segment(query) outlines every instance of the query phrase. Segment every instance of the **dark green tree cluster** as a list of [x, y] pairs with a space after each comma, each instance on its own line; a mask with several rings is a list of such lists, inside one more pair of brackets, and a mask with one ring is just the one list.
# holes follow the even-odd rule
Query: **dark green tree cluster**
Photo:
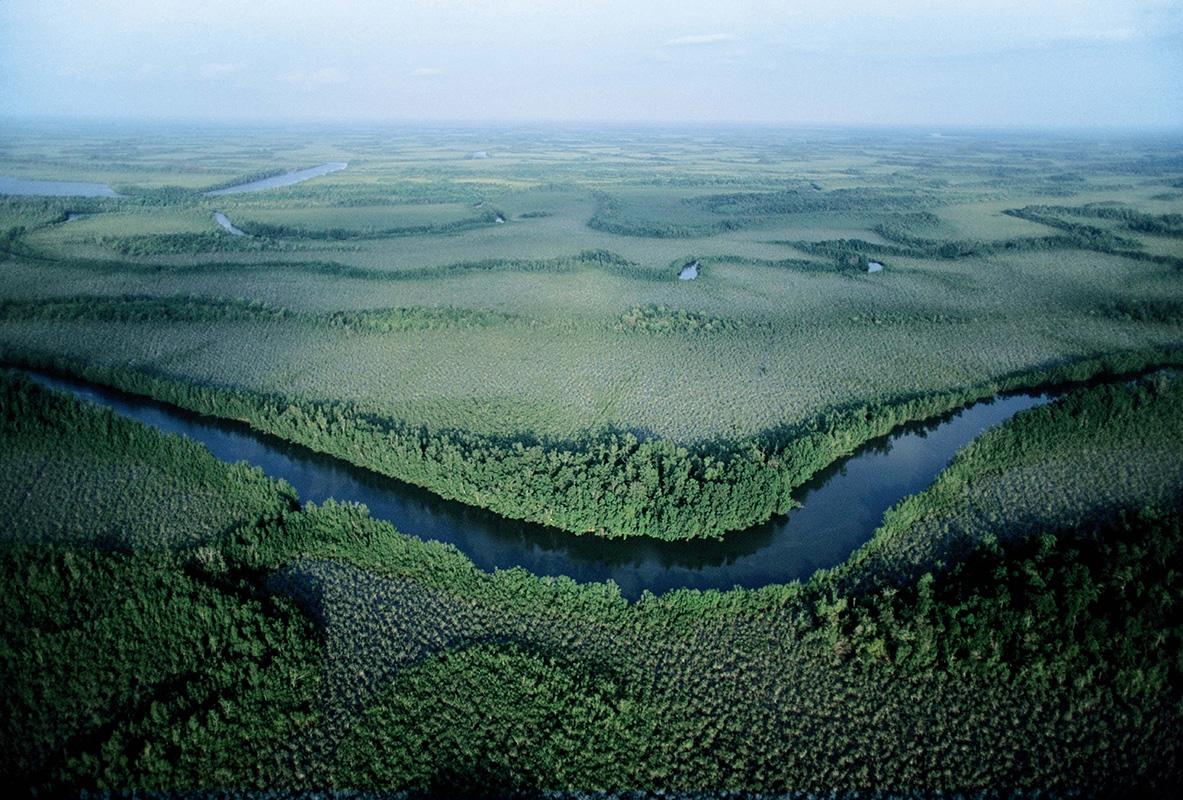
[[595, 196], [597, 204], [594, 213], [587, 223], [588, 227], [602, 232], [625, 236], [657, 238], [688, 238], [708, 236], [744, 227], [746, 223], [738, 219], [723, 219], [704, 222], [686, 222], [666, 219], [662, 220], [647, 219], [635, 210], [627, 209], [619, 199], [602, 192], [597, 192]]
[[1080, 206], [1029, 206], [1025, 210], [1039, 215], [1061, 216], [1066, 215], [1089, 218], [1120, 221], [1130, 231], [1177, 238], [1183, 237], [1183, 214], [1174, 213], [1160, 214], [1153, 214], [1142, 212], [1128, 206], [1103, 203], [1090, 203]]
[[102, 236], [97, 238], [97, 243], [121, 255], [140, 257], [159, 255], [185, 255], [197, 253], [226, 252], [255, 252], [291, 249], [290, 245], [259, 237], [234, 236], [221, 231], [210, 230], [205, 232], [150, 234], [123, 236]]
[[1069, 362], [956, 391], [885, 399], [878, 403], [838, 409], [805, 423], [774, 428], [752, 437], [684, 446], [664, 439], [641, 439], [631, 432], [607, 430], [573, 440], [489, 436], [458, 429], [433, 429], [408, 425], [364, 405], [336, 400], [312, 401], [227, 387], [203, 386], [126, 368], [88, 365], [31, 353], [0, 353], [2, 361], [58, 370], [213, 416], [247, 421], [251, 427], [431, 490], [447, 498], [487, 508], [508, 517], [533, 521], [575, 532], [615, 536], [645, 535], [661, 539], [715, 537], [756, 524], [793, 507], [792, 491], [839, 458], [905, 422], [929, 418], [1004, 390], [1083, 380], [1105, 372], [1134, 373], [1155, 365], [1179, 363], [1183, 355], [1173, 350], [1128, 352]]
[[367, 239], [384, 239], [411, 236], [457, 233], [506, 221], [504, 213], [494, 208], [483, 208], [477, 216], [446, 222], [386, 228], [321, 228], [315, 229], [275, 223], [265, 223], [252, 220], [248, 217], [236, 223], [238, 227], [254, 237], [277, 239], [297, 239], [341, 241]]
[[202, 189], [201, 193], [216, 191], [259, 181], [307, 168], [308, 167], [274, 167], [245, 174], [209, 185]]
[[833, 258], [839, 266], [853, 266], [860, 256], [957, 259], [1009, 253], [1073, 249], [1087, 250], [1183, 268], [1183, 259], [1143, 252], [1143, 242], [1133, 238], [1120, 236], [1104, 229], [1064, 220], [1050, 213], [1066, 209], [1058, 206], [1032, 206], [1021, 209], [1007, 209], [1003, 213], [1058, 229], [1063, 233], [1046, 236], [1016, 237], [999, 240], [940, 240], [915, 235], [908, 225], [891, 221], [877, 224], [873, 230], [891, 243], [886, 245], [859, 239], [845, 239], [814, 241], [796, 240], [783, 243], [811, 254]]
[[126, 553], [40, 544], [0, 547], [0, 577], [7, 589], [0, 604], [0, 679], [3, 683], [0, 766], [11, 787], [41, 788], [57, 795], [65, 787], [181, 789], [221, 787], [259, 789], [298, 782], [289, 749], [318, 717], [314, 699], [320, 676], [319, 649], [312, 625], [288, 600], [258, 593], [252, 584], [203, 575], [191, 559], [171, 553]]
[[741, 192], [709, 195], [684, 199], [682, 203], [686, 211], [701, 212], [690, 220], [680, 220], [671, 215], [662, 218], [640, 204], [626, 205], [621, 199], [603, 192], [596, 192], [597, 207], [587, 225], [593, 229], [620, 235], [659, 238], [686, 238], [707, 236], [747, 228], [776, 216], [807, 213], [869, 211], [905, 211], [931, 204], [931, 198], [924, 193], [912, 190], [890, 190], [867, 188], [820, 191], [810, 188], [794, 188], [775, 191]]
[[257, 301], [231, 300], [193, 296], [122, 295], [98, 297], [83, 295], [36, 301], [0, 301], [0, 319], [30, 319], [119, 322], [196, 322], [229, 319], [283, 319], [296, 316], [291, 310]]
[[[727, 592], [679, 592], [626, 604], [610, 587], [536, 578], [520, 570], [483, 574], [455, 549], [402, 536], [353, 505], [262, 512], [199, 548], [178, 551], [112, 551], [49, 545], [0, 545], [0, 578], [9, 589], [0, 603], [3, 769], [14, 785], [59, 794], [80, 791], [394, 791], [485, 795], [599, 792], [882, 792], [902, 786], [947, 797], [978, 790], [1039, 786], [1057, 796], [1167, 795], [1179, 787], [1183, 736], [1183, 508], [1117, 512], [1090, 524], [1017, 535], [1004, 520], [977, 527], [976, 543], [963, 557], [943, 563], [915, 555], [915, 573], [844, 589], [841, 571], [820, 574], [807, 583]], [[961, 466], [974, 479], [1026, 480], [1032, 457], [1051, 448], [1088, 460], [1099, 436], [1122, 438], [1138, 419], [1177, 430], [1183, 385], [1167, 374], [1138, 384], [1083, 389], [1067, 401], [1016, 417]], [[17, 383], [27, 428], [110, 425], [109, 414]], [[962, 514], [955, 493], [938, 486], [918, 497], [925, 518]], [[169, 437], [144, 429], [143, 458], [177, 459]], [[84, 473], [106, 443], [84, 435], [74, 461]], [[144, 508], [151, 493], [132, 490], [122, 499]], [[895, 519], [896, 535], [907, 538], [917, 525]], [[869, 561], [856, 559], [846, 571], [868, 569]], [[882, 531], [867, 548], [884, 546]]]
[[770, 192], [745, 192], [711, 195], [692, 199], [688, 202], [717, 214], [744, 217], [763, 217], [779, 215], [826, 212], [872, 211], [879, 212], [907, 211], [933, 204], [932, 194], [916, 190], [861, 187], [826, 191], [796, 188]]
[[634, 306], [622, 315], [614, 327], [618, 331], [660, 334], [703, 334], [720, 333], [738, 330], [740, 326], [736, 321], [678, 308], [671, 308], [664, 305], [649, 304]]
[[504, 312], [451, 306], [409, 306], [404, 308], [374, 309], [330, 312], [325, 319], [329, 326], [355, 332], [369, 332], [386, 333], [406, 331], [464, 329], [483, 328], [502, 324], [518, 319], [519, 315]]

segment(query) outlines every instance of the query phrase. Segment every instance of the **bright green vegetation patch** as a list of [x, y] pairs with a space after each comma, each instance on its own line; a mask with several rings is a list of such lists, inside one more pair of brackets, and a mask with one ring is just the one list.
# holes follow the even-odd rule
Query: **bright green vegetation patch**
[[[332, 505], [264, 514], [192, 552], [115, 553], [47, 544], [2, 545], [4, 674], [5, 773], [49, 791], [230, 788], [411, 790], [490, 793], [514, 790], [855, 790], [877, 785], [951, 791], [1036, 785], [1053, 792], [1162, 794], [1175, 781], [1181, 761], [1183, 486], [1183, 379], [1169, 374], [1142, 381], [1080, 390], [1062, 402], [1021, 414], [965, 451], [932, 488], [901, 505], [853, 563], [803, 584], [722, 593], [681, 591], [629, 605], [609, 586], [537, 579], [519, 570], [485, 575], [452, 548], [404, 537], [356, 507]], [[22, 416], [47, 435], [65, 419], [110, 423], [108, 414], [18, 383], [6, 388], [42, 405]], [[141, 459], [161, 465], [176, 459], [168, 437], [143, 429]], [[1016, 500], [1004, 519], [978, 513], [982, 486]], [[1096, 487], [1099, 475], [1110, 476], [1107, 493], [1033, 495], [1039, 486]], [[103, 470], [79, 463], [78, 503], [102, 483]], [[959, 548], [933, 553], [933, 532], [956, 526]], [[149, 514], [150, 499], [133, 485], [119, 497]], [[867, 556], [890, 553], [902, 568], [883, 572]], [[102, 441], [94, 439], [86, 460], [101, 462]]]

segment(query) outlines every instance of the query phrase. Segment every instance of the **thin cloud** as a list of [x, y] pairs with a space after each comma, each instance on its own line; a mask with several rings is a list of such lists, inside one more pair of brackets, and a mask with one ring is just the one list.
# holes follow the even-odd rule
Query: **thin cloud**
[[239, 70], [242, 65], [235, 63], [206, 63], [201, 66], [198, 73], [201, 78], [205, 80], [213, 80], [225, 77]]
[[438, 68], [430, 67], [421, 67], [415, 69], [410, 72], [410, 76], [422, 78], [439, 76], [443, 74], [443, 70]]
[[1130, 27], [1115, 27], [1117, 28], [1093, 29], [1069, 29], [1057, 38], [1065, 41], [1080, 42], [1115, 43], [1128, 43], [1140, 38], [1140, 32]]
[[736, 36], [726, 33], [712, 33], [708, 34], [688, 35], [674, 38], [666, 42], [666, 46], [678, 47], [681, 46], [687, 46], [710, 45], [735, 41]]
[[310, 71], [302, 70], [292, 70], [281, 75], [280, 80], [301, 87], [311, 89], [318, 88], [329, 85], [344, 83], [347, 79], [346, 73], [334, 67], [329, 67]]

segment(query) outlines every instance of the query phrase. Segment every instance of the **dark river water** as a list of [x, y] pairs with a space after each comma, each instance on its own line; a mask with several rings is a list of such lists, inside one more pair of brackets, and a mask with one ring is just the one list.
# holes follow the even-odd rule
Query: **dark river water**
[[330, 162], [311, 168], [294, 171], [271, 177], [212, 191], [206, 192], [206, 196], [220, 196], [238, 193], [254, 192], [283, 187], [298, 183], [327, 174], [345, 169], [348, 163], [343, 162]]
[[205, 445], [219, 460], [247, 462], [293, 485], [302, 501], [336, 500], [364, 503], [374, 517], [392, 522], [403, 533], [454, 544], [484, 570], [520, 566], [537, 575], [566, 575], [580, 581], [615, 580], [624, 595], [635, 600], [645, 589], [657, 594], [676, 588], [720, 589], [760, 586], [807, 578], [817, 569], [838, 565], [871, 537], [887, 509], [908, 495], [926, 488], [960, 447], [1018, 412], [1051, 401], [1051, 394], [1017, 393], [979, 403], [931, 422], [904, 426], [889, 436], [873, 441], [822, 473], [795, 494], [802, 507], [757, 527], [729, 534], [723, 541], [662, 542], [648, 539], [606, 540], [506, 519], [491, 512], [440, 498], [429, 492], [250, 429], [244, 424], [203, 417], [159, 402], [63, 378], [31, 374], [38, 382], [73, 394], [166, 432], [184, 435]]

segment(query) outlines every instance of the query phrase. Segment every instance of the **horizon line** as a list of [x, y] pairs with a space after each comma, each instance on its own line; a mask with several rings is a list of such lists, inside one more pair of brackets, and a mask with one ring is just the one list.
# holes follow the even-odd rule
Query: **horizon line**
[[315, 117], [255, 117], [131, 116], [7, 113], [0, 110], [0, 121], [15, 124], [180, 125], [202, 125], [212, 127], [275, 127], [279, 126], [378, 127], [398, 125], [453, 127], [476, 127], [577, 126], [611, 128], [737, 128], [795, 130], [810, 129], [833, 130], [905, 130], [932, 129], [969, 132], [1088, 133], [1124, 133], [1183, 134], [1183, 123], [1124, 125], [1120, 123], [1076, 124], [1057, 125], [977, 122], [938, 122], [932, 121], [898, 122], [725, 119], [661, 119], [647, 118], [625, 119], [584, 118], [474, 117], [372, 117], [350, 118]]

